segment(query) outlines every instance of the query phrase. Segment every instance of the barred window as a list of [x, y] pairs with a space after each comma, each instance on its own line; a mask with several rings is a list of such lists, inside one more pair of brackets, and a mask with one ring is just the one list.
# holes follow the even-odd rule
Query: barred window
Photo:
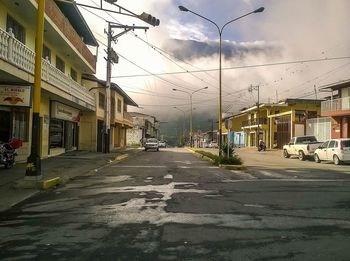
[[63, 60], [57, 56], [56, 57], [56, 68], [60, 70], [61, 72], [65, 73], [65, 64]]
[[71, 78], [75, 81], [77, 82], [77, 73], [72, 67], [71, 69]]
[[51, 64], [51, 50], [45, 45], [43, 45], [43, 47], [42, 58], [46, 60], [47, 59]]
[[7, 14], [7, 19], [6, 28], [7, 32], [9, 32], [11, 27], [12, 32], [17, 40], [18, 40], [24, 44], [25, 44], [25, 31], [24, 27], [17, 22], [14, 18], [8, 15]]

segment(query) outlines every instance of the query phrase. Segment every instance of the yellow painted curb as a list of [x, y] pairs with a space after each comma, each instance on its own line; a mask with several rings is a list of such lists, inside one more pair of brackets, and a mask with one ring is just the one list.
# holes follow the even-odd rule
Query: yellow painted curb
[[124, 159], [128, 157], [128, 154], [124, 154], [119, 156], [118, 156], [114, 159], [117, 160], [119, 161]]
[[41, 188], [45, 190], [46, 189], [48, 189], [57, 185], [61, 183], [61, 178], [59, 177], [55, 177], [55, 178], [43, 181], [42, 184]]

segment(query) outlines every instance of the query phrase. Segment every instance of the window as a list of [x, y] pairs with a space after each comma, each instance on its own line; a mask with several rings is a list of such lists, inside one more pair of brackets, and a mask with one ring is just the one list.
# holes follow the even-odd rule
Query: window
[[56, 57], [56, 68], [60, 70], [61, 72], [65, 73], [65, 65], [64, 61], [57, 56]]
[[9, 32], [11, 27], [12, 33], [13, 33], [15, 38], [24, 44], [25, 44], [25, 30], [23, 26], [18, 23], [15, 19], [8, 15], [7, 16], [7, 21], [6, 28], [7, 32]]
[[321, 148], [327, 148], [328, 146], [329, 141], [325, 141], [327, 142], [322, 143], [320, 147]]
[[28, 113], [29, 115], [28, 109], [18, 109], [13, 111], [13, 137], [21, 139], [23, 141], [27, 141], [28, 139]]
[[113, 98], [111, 98], [111, 117], [114, 118], [115, 116], [115, 99]]
[[295, 122], [298, 123], [304, 123], [306, 119], [306, 111], [302, 110], [296, 110], [295, 113]]
[[42, 58], [46, 60], [47, 59], [51, 64], [51, 51], [47, 46], [43, 45], [43, 47]]
[[342, 140], [341, 142], [341, 146], [348, 148], [350, 147], [350, 140]]
[[122, 103], [122, 102], [119, 98], [117, 101], [117, 109], [118, 113], [121, 113]]
[[309, 111], [307, 112], [308, 118], [308, 119], [317, 118], [317, 111]]
[[99, 108], [104, 109], [105, 107], [105, 95], [99, 92]]
[[335, 147], [334, 144], [335, 146], [335, 141], [330, 141], [328, 147], [330, 148], [334, 148]]
[[77, 82], [77, 73], [72, 67], [71, 70], [71, 74], [70, 74], [72, 79]]
[[64, 131], [63, 123], [64, 124], [62, 120], [51, 119], [50, 122], [49, 138], [50, 142], [50, 148], [52, 148], [63, 147], [64, 143], [64, 137], [63, 139]]

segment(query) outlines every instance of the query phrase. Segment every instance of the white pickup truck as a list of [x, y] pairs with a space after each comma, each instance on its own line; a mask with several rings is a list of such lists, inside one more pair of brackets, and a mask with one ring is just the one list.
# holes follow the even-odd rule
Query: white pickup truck
[[289, 158], [291, 156], [298, 156], [299, 160], [305, 160], [307, 156], [308, 157], [312, 157], [313, 156], [315, 151], [319, 146], [322, 142], [318, 142], [315, 136], [298, 136], [292, 138], [289, 143], [283, 146], [283, 155], [285, 158]]

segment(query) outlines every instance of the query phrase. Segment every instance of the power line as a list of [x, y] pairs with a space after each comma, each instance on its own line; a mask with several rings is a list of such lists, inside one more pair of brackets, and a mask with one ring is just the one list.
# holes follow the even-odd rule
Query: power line
[[[247, 65], [241, 66], [227, 67], [221, 69], [223, 70], [233, 70], [237, 69], [254, 68], [272, 66], [291, 64], [303, 63], [320, 62], [330, 61], [337, 60], [350, 59], [350, 56], [344, 56], [340, 57], [323, 58], [313, 59], [302, 60], [290, 61], [283, 62], [269, 63], [263, 64]], [[171, 72], [152, 74], [153, 76], [156, 75], [160, 76], [165, 75], [179, 74], [194, 73], [198, 73], [215, 71], [219, 70], [216, 68], [214, 69], [205, 69], [188, 71], [184, 72], [180, 71], [175, 72]], [[114, 76], [111, 78], [119, 78], [138, 77], [143, 77], [152, 76], [148, 74], [134, 74], [132, 75], [126, 75]]]

